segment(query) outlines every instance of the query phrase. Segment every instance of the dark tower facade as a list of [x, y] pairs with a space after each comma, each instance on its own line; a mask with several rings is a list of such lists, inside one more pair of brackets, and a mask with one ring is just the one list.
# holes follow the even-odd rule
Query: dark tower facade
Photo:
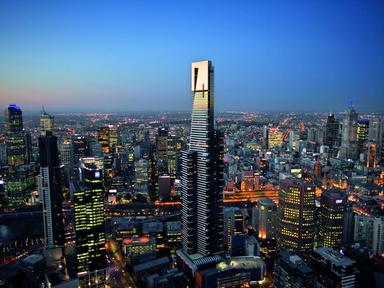
[[343, 238], [343, 227], [344, 219], [345, 207], [347, 200], [345, 192], [338, 190], [330, 190], [323, 192], [321, 197], [320, 218], [319, 237], [319, 241], [318, 246], [323, 247], [334, 247], [342, 244]]
[[325, 135], [325, 145], [330, 146], [328, 147], [332, 149], [335, 146], [339, 146], [340, 144], [339, 121], [335, 118], [334, 114], [329, 114], [327, 119]]
[[63, 166], [60, 164], [59, 155], [57, 144], [57, 137], [52, 134], [53, 133], [48, 131], [39, 137], [40, 172], [39, 177], [39, 189], [42, 196], [44, 223], [45, 245], [50, 248], [64, 245], [65, 236], [64, 235], [64, 224], [62, 207], [63, 197]]
[[[99, 164], [95, 158], [80, 158], [81, 180], [80, 185], [76, 185], [76, 192], [74, 193], [75, 221], [76, 245], [78, 276], [80, 278], [87, 274], [90, 282], [101, 283], [105, 278], [106, 259], [105, 238], [104, 198], [103, 171]], [[98, 286], [93, 284], [91, 286]]]
[[183, 251], [188, 254], [199, 253], [206, 256], [223, 250], [223, 200], [222, 196], [223, 186], [223, 134], [214, 128], [214, 86], [213, 79], [214, 71], [211, 61], [192, 62], [192, 77], [191, 82], [193, 105], [189, 149], [182, 154], [182, 233]]
[[22, 111], [20, 107], [14, 104], [10, 104], [5, 111], [4, 116], [4, 126], [6, 133], [6, 138], [7, 164], [10, 168], [10, 172], [14, 171], [18, 166], [23, 165], [27, 163], [27, 157], [26, 138], [25, 131], [23, 131], [23, 126]]

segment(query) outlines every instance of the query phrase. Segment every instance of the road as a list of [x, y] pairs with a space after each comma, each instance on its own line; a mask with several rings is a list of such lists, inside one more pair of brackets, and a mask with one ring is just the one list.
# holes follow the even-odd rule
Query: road
[[114, 240], [106, 241], [108, 267], [108, 271], [109, 277], [108, 282], [108, 286], [113, 288], [124, 287], [128, 287], [135, 288], [137, 287], [134, 281], [129, 273], [125, 269], [125, 263], [124, 258], [121, 253], [121, 251], [118, 245]]

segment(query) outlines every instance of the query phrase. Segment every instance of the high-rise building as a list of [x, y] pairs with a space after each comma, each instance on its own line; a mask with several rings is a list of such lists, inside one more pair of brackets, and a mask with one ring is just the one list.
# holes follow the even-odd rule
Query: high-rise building
[[34, 177], [34, 166], [28, 165], [32, 157], [31, 138], [29, 134], [23, 129], [23, 121], [21, 108], [15, 104], [11, 104], [6, 108], [4, 115], [5, 141], [6, 155], [6, 162], [8, 169], [7, 181], [5, 187], [6, 197], [8, 202], [13, 205], [24, 204], [27, 191], [35, 186]]
[[269, 139], [268, 141], [269, 135], [269, 131], [268, 126], [264, 125], [266, 126], [263, 126], [263, 147], [266, 149], [270, 148], [268, 147]]
[[20, 107], [14, 104], [10, 104], [6, 109], [4, 115], [4, 126], [6, 134], [6, 144], [7, 164], [9, 167], [11, 173], [19, 166], [27, 163], [27, 155], [26, 138], [25, 131], [23, 131], [23, 124], [22, 111]]
[[369, 126], [369, 120], [367, 119], [358, 119], [357, 124], [357, 131], [358, 151], [360, 153], [364, 153], [365, 151], [365, 144], [366, 144], [368, 140]]
[[298, 131], [290, 131], [289, 134], [289, 146], [292, 151], [298, 151], [299, 149], [300, 136], [300, 132]]
[[6, 145], [5, 141], [1, 140], [0, 141], [0, 166], [6, 165], [7, 164], [6, 149]]
[[177, 152], [177, 139], [175, 134], [169, 134], [168, 138], [167, 157], [167, 169], [168, 175], [175, 177], [176, 176], [176, 172]]
[[73, 148], [72, 139], [63, 139], [59, 144], [59, 149], [61, 162], [64, 166], [68, 167], [72, 167], [73, 165], [73, 158], [74, 160], [73, 153]]
[[275, 238], [275, 226], [276, 208], [276, 204], [269, 198], [264, 198], [260, 200], [259, 200], [257, 204], [258, 218], [258, 226], [257, 224], [258, 230], [258, 235], [259, 239], [268, 239]]
[[162, 127], [158, 129], [157, 140], [156, 138], [157, 154], [158, 160], [166, 160], [167, 156], [168, 138], [168, 128], [164, 127]]
[[335, 117], [332, 113], [328, 115], [325, 132], [325, 139], [324, 144], [328, 146], [332, 149], [335, 146], [339, 146], [340, 142], [339, 126], [339, 122]]
[[350, 105], [346, 112], [346, 114], [343, 120], [342, 129], [342, 135], [340, 151], [340, 158], [345, 159], [349, 159], [356, 160], [358, 156], [357, 128], [358, 115], [354, 108]]
[[85, 137], [81, 136], [75, 136], [72, 140], [73, 149], [74, 161], [75, 164], [79, 163], [79, 159], [83, 157], [88, 157], [90, 154], [89, 144], [87, 139]]
[[336, 287], [355, 288], [355, 280], [357, 272], [356, 266], [356, 262], [345, 256], [338, 251], [328, 247], [321, 247], [314, 250], [311, 254], [310, 261], [316, 275], [315, 279], [315, 283], [314, 287]]
[[116, 127], [112, 125], [107, 125], [109, 126], [102, 127], [98, 129], [98, 141], [100, 144], [102, 149], [102, 153], [107, 154], [111, 153], [112, 152], [114, 147], [118, 144], [118, 134], [117, 127]]
[[224, 244], [228, 250], [229, 252], [231, 249], [232, 239], [235, 235], [239, 235], [243, 233], [243, 224], [244, 226], [243, 216], [239, 207], [227, 207], [223, 209], [224, 225]]
[[145, 159], [139, 159], [139, 160], [135, 162], [135, 185], [134, 183], [135, 192], [147, 193], [148, 191], [148, 170], [149, 172], [148, 165], [148, 161]]
[[103, 170], [98, 163], [97, 159], [93, 158], [80, 158], [80, 164], [81, 176], [80, 185], [75, 185], [76, 191], [74, 195], [75, 225], [76, 243], [77, 265], [78, 274], [80, 281], [84, 281], [89, 285], [86, 287], [104, 287], [105, 282], [106, 270], [105, 232], [104, 201]]
[[188, 254], [199, 253], [204, 256], [212, 254], [219, 251], [223, 251], [223, 158], [224, 154], [223, 143], [223, 134], [215, 129], [214, 120], [214, 70], [211, 61], [192, 62], [191, 81], [191, 87], [193, 100], [193, 104], [190, 139], [188, 151], [183, 151], [182, 176], [182, 240], [184, 253]]
[[98, 129], [98, 141], [100, 144], [102, 148], [102, 152], [105, 154], [106, 154], [110, 153], [109, 138], [109, 127], [102, 127]]
[[283, 250], [279, 252], [279, 254], [275, 262], [274, 277], [275, 286], [273, 287], [280, 288], [292, 287], [299, 288], [310, 288], [314, 287], [314, 272], [312, 268], [306, 264], [304, 260], [295, 254], [290, 251]]
[[64, 222], [62, 206], [63, 198], [63, 168], [60, 162], [57, 144], [57, 137], [53, 135], [51, 131], [47, 131], [39, 137], [40, 172], [39, 177], [39, 190], [42, 198], [44, 231], [45, 239], [45, 244], [47, 248], [51, 248], [64, 245], [65, 236], [64, 233]]
[[6, 132], [21, 132], [23, 129], [23, 121], [21, 107], [14, 104], [10, 104], [7, 108], [4, 113], [4, 124]]
[[278, 212], [278, 245], [280, 249], [284, 249], [296, 251], [308, 251], [313, 249], [314, 240], [315, 222], [314, 216], [315, 212], [315, 185], [292, 177], [288, 177], [280, 181], [279, 203]]
[[268, 149], [280, 147], [282, 145], [283, 141], [284, 133], [277, 128], [269, 128], [268, 133]]
[[347, 199], [346, 197], [346, 193], [340, 190], [328, 190], [323, 192], [321, 196], [320, 217], [319, 237], [319, 241], [318, 246], [323, 247], [335, 247], [341, 245], [343, 241], [343, 228], [345, 208], [346, 203]]
[[375, 216], [355, 215], [354, 230], [354, 236], [353, 241], [364, 241], [373, 254], [382, 254], [384, 251], [384, 217], [380, 216]]
[[384, 118], [377, 117], [373, 117], [375, 118], [370, 119], [370, 123], [369, 127], [368, 138], [369, 144], [373, 144], [372, 148], [374, 147], [376, 151], [374, 155], [372, 154], [373, 150], [373, 149], [370, 151], [371, 153], [368, 158], [368, 161], [370, 157], [370, 159], [377, 162], [382, 161], [384, 160], [384, 147], [383, 143], [384, 139]]
[[147, 173], [148, 189], [148, 193], [150, 197], [151, 200], [154, 201], [159, 199], [159, 178], [157, 166], [156, 156], [155, 152], [156, 150], [153, 144], [150, 145], [150, 150], [148, 160], [148, 164], [147, 169], [148, 169]]
[[49, 114], [45, 111], [44, 106], [40, 114], [40, 127], [41, 131], [52, 131], [54, 127], [54, 117]]

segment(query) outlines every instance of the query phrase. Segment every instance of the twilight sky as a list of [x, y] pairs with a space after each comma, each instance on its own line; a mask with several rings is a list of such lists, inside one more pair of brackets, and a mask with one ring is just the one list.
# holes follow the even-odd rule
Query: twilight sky
[[353, 100], [358, 111], [384, 111], [384, 1], [323, 0], [305, 1], [147, 1], [143, 0], [117, 1], [30, 1], [0, 0], [0, 107], [12, 103], [20, 104], [24, 110], [38, 109], [43, 103], [48, 111], [121, 111], [144, 110], [191, 110], [190, 87], [190, 62], [200, 60], [211, 59], [215, 67], [215, 101], [218, 110], [294, 110], [339, 111], [345, 108], [349, 99]]

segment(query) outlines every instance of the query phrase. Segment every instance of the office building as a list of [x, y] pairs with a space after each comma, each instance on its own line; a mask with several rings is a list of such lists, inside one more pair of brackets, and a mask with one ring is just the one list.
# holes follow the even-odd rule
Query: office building
[[284, 135], [283, 131], [280, 131], [279, 128], [269, 128], [268, 133], [268, 149], [277, 148], [281, 146], [283, 142], [284, 138], [283, 140]]
[[98, 129], [98, 141], [100, 144], [102, 149], [102, 153], [106, 154], [110, 153], [109, 136], [109, 127], [102, 127]]
[[300, 136], [300, 132], [298, 131], [290, 131], [289, 134], [288, 138], [289, 140], [289, 146], [291, 150], [292, 151], [298, 151], [299, 149]]
[[276, 226], [275, 228], [276, 222], [276, 212], [277, 208], [275, 203], [269, 198], [264, 198], [259, 200], [257, 204], [257, 211], [258, 215], [257, 220], [257, 232], [259, 239], [275, 239]]
[[323, 247], [336, 247], [342, 244], [343, 238], [343, 229], [345, 208], [347, 199], [345, 192], [340, 190], [328, 190], [323, 192], [321, 196], [320, 213], [319, 241], [318, 246]]
[[273, 287], [280, 288], [292, 287], [299, 288], [310, 288], [314, 287], [314, 273], [313, 269], [304, 262], [302, 258], [290, 251], [283, 250], [279, 252], [278, 256], [275, 262], [274, 277], [275, 286]]
[[22, 111], [20, 107], [14, 104], [10, 104], [5, 110], [4, 117], [5, 139], [6, 161], [8, 168], [7, 180], [5, 187], [5, 193], [7, 201], [12, 205], [20, 205], [25, 203], [27, 191], [35, 186], [34, 173], [34, 167], [29, 164], [32, 157], [31, 138], [29, 134], [23, 129], [23, 122]]
[[4, 116], [4, 122], [5, 134], [6, 146], [7, 164], [11, 174], [18, 166], [22, 165], [27, 164], [27, 147], [25, 131], [23, 129], [23, 124], [22, 111], [20, 107], [14, 104], [10, 104], [5, 111]]
[[59, 144], [59, 149], [61, 163], [65, 166], [70, 167], [74, 166], [73, 165], [73, 159], [74, 161], [73, 150], [72, 139], [63, 139]]
[[357, 286], [355, 286], [357, 270], [356, 267], [356, 262], [345, 256], [340, 252], [331, 248], [321, 247], [314, 250], [311, 254], [310, 261], [316, 275], [315, 280], [315, 287], [319, 287], [323, 288], [332, 287], [353, 288]]
[[242, 235], [238, 234], [240, 235], [235, 235], [232, 239], [232, 243], [230, 251], [231, 257], [242, 256], [259, 256], [260, 251], [260, 247], [259, 243], [254, 236], [246, 235]]
[[384, 253], [384, 217], [377, 216], [355, 215], [354, 220], [354, 232], [353, 241], [364, 241], [369, 249], [371, 253], [375, 255]]
[[78, 164], [79, 163], [79, 159], [83, 157], [88, 157], [90, 154], [89, 144], [87, 139], [85, 137], [81, 136], [74, 136], [72, 140], [73, 149], [74, 163], [74, 164]]
[[168, 128], [164, 127], [160, 127], [162, 128], [158, 128], [158, 132], [156, 142], [157, 150], [157, 154], [158, 160], [162, 160], [166, 161], [167, 157], [168, 139]]
[[48, 248], [59, 247], [64, 245], [64, 224], [63, 209], [62, 205], [63, 201], [63, 168], [60, 162], [57, 143], [57, 137], [53, 135], [51, 131], [45, 131], [39, 138], [40, 171], [39, 178], [39, 191], [42, 199], [44, 227], [45, 245]]
[[211, 61], [192, 62], [191, 83], [191, 87], [193, 99], [193, 105], [189, 149], [183, 152], [182, 175], [182, 233], [183, 251], [187, 254], [199, 253], [204, 256], [223, 250], [223, 149], [223, 134], [215, 129], [214, 120], [214, 70]]
[[340, 152], [340, 158], [347, 159], [356, 160], [358, 156], [357, 128], [358, 115], [354, 108], [350, 105], [347, 110], [343, 120], [342, 129], [342, 134]]
[[328, 146], [329, 148], [333, 149], [335, 145], [337, 148], [340, 144], [340, 136], [339, 129], [340, 125], [338, 120], [335, 118], [334, 114], [330, 113], [327, 118], [325, 133], [325, 139], [324, 144]]
[[167, 171], [169, 176], [175, 177], [176, 175], [177, 152], [177, 140], [176, 135], [172, 134], [169, 134], [168, 138], [167, 157]]
[[315, 215], [315, 185], [292, 177], [288, 177], [280, 181], [278, 216], [278, 246], [280, 249], [284, 249], [296, 251], [309, 251], [313, 249], [314, 240], [315, 224], [314, 213]]
[[357, 122], [357, 131], [358, 151], [360, 153], [364, 153], [365, 149], [365, 144], [366, 144], [368, 140], [369, 126], [369, 120], [367, 119], [358, 119]]
[[369, 158], [371, 159], [375, 158], [377, 162], [383, 161], [384, 159], [384, 147], [383, 143], [384, 137], [384, 118], [382, 117], [373, 117], [370, 121], [368, 136], [368, 140], [371, 145], [375, 148], [376, 152], [375, 154], [372, 154], [372, 150]]
[[98, 163], [97, 159], [93, 158], [80, 158], [80, 164], [81, 176], [80, 185], [76, 185], [76, 191], [74, 195], [75, 225], [76, 244], [77, 264], [78, 276], [80, 280], [92, 287], [103, 287], [103, 283], [105, 283], [106, 265], [105, 234], [104, 201], [103, 170]]
[[135, 192], [139, 193], [143, 193], [147, 194], [148, 192], [148, 161], [144, 159], [139, 159], [139, 160], [135, 162], [135, 185], [134, 183]]
[[117, 127], [112, 125], [107, 125], [109, 126], [102, 127], [98, 129], [98, 142], [100, 143], [103, 155], [104, 154], [108, 154], [113, 152], [114, 146], [115, 148], [118, 143], [118, 139], [119, 140]]
[[243, 232], [243, 227], [244, 223], [243, 216], [241, 210], [237, 207], [227, 207], [223, 209], [224, 227], [224, 242], [223, 240], [224, 245], [227, 249], [229, 251], [231, 250], [232, 242], [232, 238], [236, 235], [242, 234]]
[[40, 114], [40, 127], [41, 131], [52, 131], [54, 127], [54, 117], [49, 114], [45, 111], [44, 106]]
[[159, 176], [158, 179], [159, 194], [159, 198], [160, 200], [164, 200], [170, 197], [171, 191], [171, 177], [169, 176]]

